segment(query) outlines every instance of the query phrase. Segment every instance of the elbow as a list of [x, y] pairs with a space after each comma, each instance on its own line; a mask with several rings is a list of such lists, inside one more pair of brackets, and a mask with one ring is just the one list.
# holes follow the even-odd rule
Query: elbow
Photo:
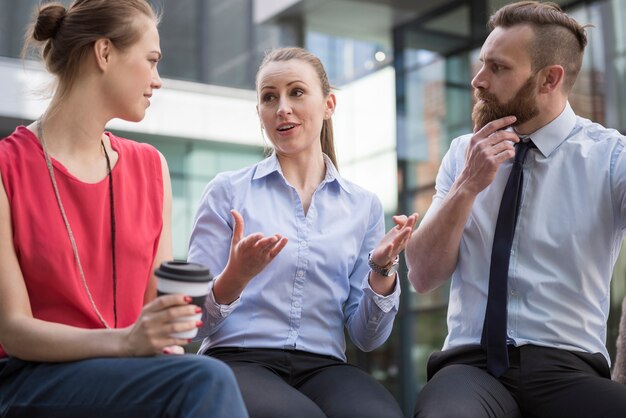
[[423, 294], [433, 290], [429, 283], [423, 275], [419, 274], [417, 269], [409, 269], [407, 277], [414, 288], [419, 294]]
[[447, 278], [449, 278], [451, 273], [445, 273], [441, 274], [440, 272], [434, 271], [424, 268], [412, 268], [410, 266], [407, 276], [410, 282], [418, 294], [423, 294], [431, 292], [443, 284]]
[[432, 291], [440, 286], [450, 277], [454, 270], [446, 268], [436, 261], [431, 254], [429, 258], [421, 256], [416, 256], [412, 258], [407, 253], [406, 262], [408, 270], [407, 275], [409, 281], [417, 292], [417, 293], [422, 294]]
[[405, 253], [405, 259], [408, 271], [407, 272], [407, 277], [409, 281], [416, 291], [420, 294], [427, 293], [430, 289], [424, 273], [424, 268], [419, 268], [425, 264], [416, 262], [416, 256], [412, 256], [408, 247]]
[[428, 292], [430, 289], [427, 284], [424, 273], [423, 275], [424, 269], [423, 268], [419, 268], [419, 266], [424, 266], [424, 264], [418, 261], [418, 254], [414, 254], [413, 248], [407, 245], [405, 252], [405, 260], [408, 271], [407, 272], [407, 277], [409, 281], [416, 291], [421, 294]]
[[363, 335], [354, 332], [348, 331], [351, 340], [358, 349], [363, 352], [370, 352], [382, 346], [391, 334], [393, 322], [389, 323], [383, 321], [386, 323], [378, 323], [377, 325], [371, 324]]
[[0, 345], [2, 349], [7, 356], [14, 356], [13, 348], [14, 346], [14, 331], [5, 323], [0, 324]]
[[0, 326], [0, 344], [4, 353], [8, 356], [18, 358], [27, 361], [39, 361], [32, 353], [37, 350], [37, 344], [29, 344], [29, 334], [31, 329], [30, 324], [33, 318], [17, 313], [19, 314], [12, 315], [8, 318], [4, 318], [4, 320]]
[[360, 351], [365, 352], [370, 352], [379, 347], [384, 341], [384, 340], [379, 342], [379, 341], [372, 340], [366, 341], [359, 341], [355, 339], [351, 339], [354, 344]]
[[1, 347], [7, 357], [8, 356], [13, 357], [28, 361], [29, 359], [16, 338], [7, 337], [9, 338], [1, 338], [0, 343]]

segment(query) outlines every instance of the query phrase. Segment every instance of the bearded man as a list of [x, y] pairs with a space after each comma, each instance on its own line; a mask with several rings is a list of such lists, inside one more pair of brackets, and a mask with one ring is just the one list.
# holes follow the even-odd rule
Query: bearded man
[[405, 254], [411, 282], [418, 292], [427, 292], [445, 283], [451, 277], [447, 336], [442, 351], [432, 354], [428, 364], [428, 381], [419, 396], [415, 412], [416, 417], [569, 417], [626, 417], [626, 387], [610, 380], [610, 359], [605, 346], [611, 273], [626, 232], [626, 138], [617, 132], [575, 115], [567, 100], [581, 67], [587, 39], [585, 28], [554, 4], [524, 1], [502, 7], [489, 20], [490, 33], [480, 52], [482, 66], [472, 82], [477, 101], [473, 112], [474, 132], [454, 140], [440, 167], [433, 202], [417, 231], [412, 235]]

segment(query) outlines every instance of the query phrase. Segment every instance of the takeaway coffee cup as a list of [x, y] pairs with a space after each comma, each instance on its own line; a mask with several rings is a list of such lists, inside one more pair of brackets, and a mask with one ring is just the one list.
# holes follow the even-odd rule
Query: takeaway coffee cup
[[[213, 278], [209, 270], [206, 266], [196, 263], [191, 262], [174, 260], [161, 263], [161, 265], [154, 271], [157, 278], [157, 292], [158, 296], [169, 294], [182, 294], [192, 297], [192, 304], [203, 307], [208, 291], [208, 284]], [[197, 336], [197, 328], [188, 331], [173, 333], [171, 337], [188, 339]], [[178, 321], [188, 321], [192, 320], [197, 321], [201, 319], [201, 313], [195, 315], [179, 318]]]

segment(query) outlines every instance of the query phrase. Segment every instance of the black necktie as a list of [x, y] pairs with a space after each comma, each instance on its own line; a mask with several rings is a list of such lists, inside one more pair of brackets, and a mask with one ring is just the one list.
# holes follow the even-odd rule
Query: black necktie
[[497, 220], [492, 250], [489, 280], [488, 298], [481, 341], [481, 345], [487, 356], [487, 370], [496, 377], [500, 376], [508, 369], [509, 365], [507, 346], [507, 285], [510, 255], [520, 203], [523, 178], [523, 165], [527, 152], [534, 144], [529, 140], [525, 142], [520, 142], [515, 145], [516, 152], [511, 171], [502, 198]]

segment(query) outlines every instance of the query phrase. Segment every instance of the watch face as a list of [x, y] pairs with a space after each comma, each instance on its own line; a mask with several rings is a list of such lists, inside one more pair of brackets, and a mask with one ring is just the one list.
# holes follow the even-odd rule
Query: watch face
[[388, 270], [386, 276], [391, 276], [395, 274], [398, 270], [399, 264], [397, 263], [395, 263], [391, 265]]

